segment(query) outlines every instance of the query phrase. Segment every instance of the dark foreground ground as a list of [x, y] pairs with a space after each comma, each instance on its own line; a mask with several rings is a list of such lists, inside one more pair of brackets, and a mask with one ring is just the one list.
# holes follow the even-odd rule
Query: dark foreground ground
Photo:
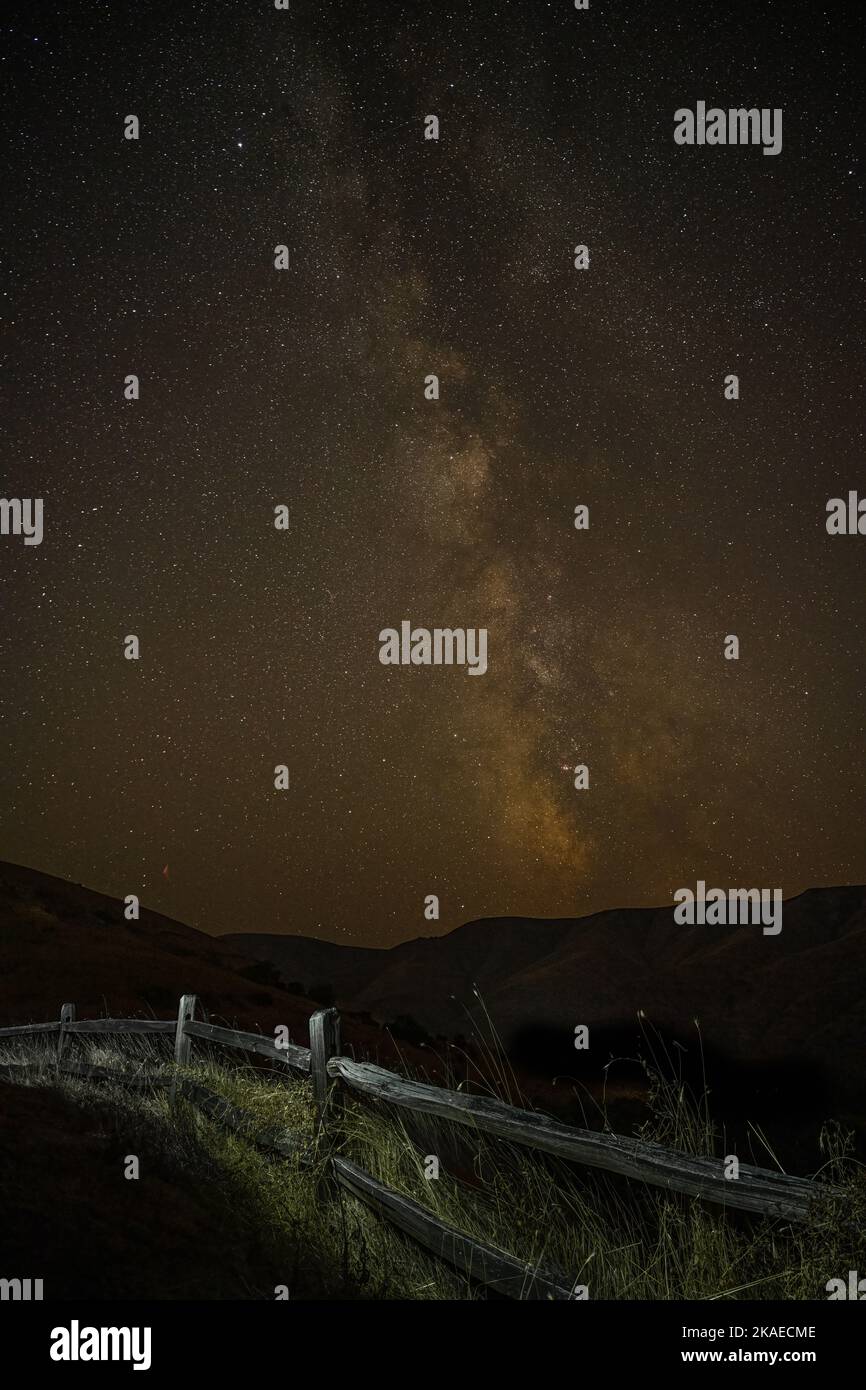
[[[0, 1083], [0, 1278], [43, 1278], [45, 1299], [273, 1299], [276, 1284], [288, 1284], [292, 1300], [329, 1297], [328, 1284], [302, 1250], [275, 1250], [232, 1198], [230, 1178], [218, 1173], [184, 1171], [153, 1145], [144, 1129], [132, 1137], [126, 1119], [120, 1134], [115, 1116], [98, 1104], [81, 1107], [57, 1091]], [[124, 1159], [132, 1151], [139, 1157], [142, 1177], [137, 1181], [124, 1178]]]

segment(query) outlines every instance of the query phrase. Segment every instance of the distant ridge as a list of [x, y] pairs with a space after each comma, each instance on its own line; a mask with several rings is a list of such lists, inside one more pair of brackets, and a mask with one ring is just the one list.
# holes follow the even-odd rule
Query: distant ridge
[[513, 1048], [556, 1036], [565, 1040], [564, 1058], [576, 1024], [584, 1023], [618, 1036], [634, 1026], [638, 1010], [684, 1044], [695, 1038], [694, 1019], [699, 1018], [704, 1046], [728, 1058], [751, 1063], [814, 1064], [835, 1090], [864, 1096], [864, 1047], [866, 1028], [866, 886], [814, 888], [784, 902], [783, 930], [777, 937], [764, 936], [759, 927], [677, 926], [672, 907], [612, 910], [577, 919], [492, 918], [472, 921], [441, 937], [416, 939], [385, 950], [336, 945], [309, 938], [258, 933], [232, 933], [219, 938], [225, 945], [273, 965], [285, 981], [332, 985], [338, 1004], [386, 1019], [408, 1014], [432, 1034], [468, 1033], [481, 1014], [476, 987], [505, 1043]]
[[[382, 1065], [440, 1073], [448, 1048], [423, 1046], [425, 1034], [452, 1039], [488, 1034], [486, 1009], [521, 1075], [521, 1083], [542, 1087], [546, 1105], [574, 1094], [575, 1080], [599, 1091], [615, 1080], [622, 1097], [645, 1092], [643, 1072], [620, 1062], [608, 1075], [607, 1062], [646, 1054], [637, 1015], [642, 1009], [654, 1030], [648, 1041], [700, 1088], [704, 1067], [721, 1114], [782, 1117], [842, 1115], [866, 1130], [866, 887], [815, 888], [785, 902], [782, 933], [765, 937], [757, 927], [683, 927], [674, 923], [672, 907], [614, 910], [575, 919], [494, 918], [471, 921], [442, 937], [417, 938], [385, 951], [262, 933], [233, 933], [215, 937], [142, 907], [140, 922], [126, 922], [121, 901], [26, 867], [0, 863], [0, 1025], [55, 1018], [61, 1001], [74, 1000], [81, 1016], [129, 1012], [171, 1016], [181, 992], [198, 992], [215, 1020], [270, 1031], [287, 1023], [293, 1040], [306, 1045], [308, 1015], [332, 994], [342, 1013], [345, 1044]], [[574, 1050], [574, 1028], [589, 1025], [592, 1045], [586, 1054]], [[382, 1027], [394, 1024], [394, 1040]]]

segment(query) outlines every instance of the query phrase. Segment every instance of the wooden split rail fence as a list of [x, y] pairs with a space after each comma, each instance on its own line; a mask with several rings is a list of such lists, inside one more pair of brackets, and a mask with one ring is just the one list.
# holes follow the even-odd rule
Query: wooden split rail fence
[[[176, 1020], [105, 1018], [77, 1020], [74, 1004], [63, 1004], [58, 1022], [0, 1028], [0, 1040], [57, 1035], [56, 1064], [61, 1070], [95, 1079], [129, 1080], [127, 1073], [63, 1061], [64, 1046], [69, 1037], [124, 1033], [173, 1037], [175, 1062], [189, 1064], [193, 1039], [266, 1057], [311, 1080], [320, 1123], [325, 1125], [344, 1088], [370, 1100], [429, 1115], [565, 1159], [696, 1198], [763, 1215], [803, 1222], [821, 1201], [841, 1195], [838, 1189], [811, 1180], [741, 1163], [737, 1180], [726, 1178], [724, 1160], [689, 1155], [634, 1138], [576, 1128], [536, 1112], [516, 1108], [492, 1098], [472, 1095], [412, 1080], [371, 1064], [357, 1062], [340, 1054], [340, 1020], [336, 1008], [321, 1009], [309, 1018], [310, 1048], [273, 1042], [265, 1036], [220, 1026], [195, 1018], [198, 996], [182, 995]], [[503, 1252], [444, 1224], [418, 1203], [390, 1189], [356, 1165], [338, 1156], [331, 1160], [335, 1181], [439, 1258], [497, 1292], [520, 1299], [569, 1299], [586, 1296], [561, 1275], [529, 1267]], [[137, 1079], [177, 1089], [215, 1119], [236, 1130], [244, 1127], [245, 1116], [222, 1098], [186, 1078], [146, 1077]], [[257, 1137], [262, 1146], [284, 1156], [298, 1152], [301, 1138], [288, 1130]], [[29, 1063], [12, 1063], [0, 1069], [8, 1074]]]

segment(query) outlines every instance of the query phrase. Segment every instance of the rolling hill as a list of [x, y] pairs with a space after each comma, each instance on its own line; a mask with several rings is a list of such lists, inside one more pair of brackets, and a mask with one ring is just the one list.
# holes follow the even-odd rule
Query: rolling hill
[[[181, 993], [197, 993], [213, 1022], [271, 1034], [277, 1024], [287, 1025], [292, 1041], [308, 1046], [308, 1018], [320, 1004], [284, 989], [273, 969], [221, 940], [142, 907], [139, 921], [126, 921], [122, 902], [61, 879], [21, 866], [0, 862], [0, 1026], [57, 1019], [62, 1002], [75, 1002], [79, 1018], [129, 1015], [168, 1018], [175, 1014]], [[401, 1041], [399, 1048], [377, 1024], [345, 1014], [341, 1020], [345, 1047], [393, 1068], [407, 1052], [417, 1066], [430, 1068], [431, 1058]]]
[[331, 983], [338, 1004], [385, 1020], [408, 1014], [432, 1034], [466, 1034], [483, 1019], [480, 997], [513, 1057], [524, 1065], [574, 1071], [581, 1060], [572, 1043], [576, 1024], [588, 1024], [595, 1057], [634, 1045], [637, 1011], [642, 1010], [670, 1043], [694, 1052], [697, 1039], [693, 1019], [699, 1020], [705, 1058], [732, 1080], [771, 1074], [782, 1090], [811, 1088], [852, 1103], [866, 1100], [863, 1060], [866, 1023], [866, 889], [856, 886], [810, 890], [786, 902], [781, 934], [764, 937], [759, 927], [679, 926], [671, 908], [614, 910], [576, 919], [497, 918], [473, 921], [441, 937], [415, 939], [386, 950], [344, 947], [308, 938], [251, 933], [221, 936], [223, 946], [271, 963], [286, 981]]
[[[131, 1013], [171, 1017], [182, 992], [198, 993], [212, 1020], [268, 1033], [285, 1023], [292, 1039], [306, 1046], [308, 1018], [330, 991], [341, 1010], [344, 1050], [396, 1070], [422, 1072], [441, 1082], [447, 1057], [458, 1065], [464, 1038], [476, 1060], [483, 1057], [488, 1012], [515, 1066], [526, 1098], [577, 1122], [595, 1123], [580, 1097], [605, 1095], [627, 1109], [646, 1097], [646, 1078], [635, 1057], [660, 1060], [700, 1090], [706, 1074], [718, 1112], [728, 1122], [757, 1118], [808, 1127], [829, 1114], [851, 1116], [866, 1138], [866, 1074], [863, 1067], [866, 981], [866, 888], [815, 888], [785, 903], [783, 931], [767, 937], [757, 928], [676, 926], [671, 908], [617, 910], [575, 919], [498, 918], [472, 921], [443, 936], [410, 940], [388, 950], [341, 946], [305, 937], [240, 932], [216, 937], [142, 908], [139, 922], [126, 922], [120, 901], [30, 869], [0, 863], [0, 1025], [57, 1018], [61, 1002], [75, 1001], [80, 1017]], [[574, 1029], [589, 1026], [589, 1050], [574, 1050]], [[441, 1039], [457, 1040], [458, 1052], [450, 1052]]]

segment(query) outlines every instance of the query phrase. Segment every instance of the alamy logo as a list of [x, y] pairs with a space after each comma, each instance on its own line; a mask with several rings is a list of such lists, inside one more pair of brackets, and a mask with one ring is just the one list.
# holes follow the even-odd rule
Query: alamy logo
[[11, 499], [1, 498], [0, 503], [0, 535], [24, 535], [24, 545], [39, 545], [43, 538], [43, 499], [15, 498]]
[[858, 1271], [848, 1270], [847, 1284], [842, 1278], [831, 1278], [825, 1286], [829, 1300], [849, 1300], [866, 1301], [866, 1278], [858, 1280]]
[[829, 535], [866, 535], [866, 498], [859, 498], [857, 491], [848, 491], [847, 501], [842, 498], [830, 498], [826, 505], [827, 516], [826, 529]]
[[0, 1283], [0, 1301], [43, 1301], [43, 1279], [25, 1279], [15, 1278], [11, 1279], [1, 1278]]
[[134, 1370], [148, 1370], [151, 1365], [151, 1329], [147, 1327], [80, 1327], [78, 1320], [73, 1319], [69, 1327], [55, 1327], [51, 1333], [50, 1358], [57, 1361], [132, 1361]]
[[730, 889], [712, 888], [707, 891], [705, 881], [699, 881], [695, 892], [688, 888], [677, 889], [673, 901], [678, 904], [674, 911], [674, 921], [681, 925], [763, 925], [763, 935], [776, 935], [782, 930], [782, 889]]
[[379, 660], [384, 665], [466, 665], [468, 675], [481, 675], [487, 671], [487, 629], [413, 628], [408, 620], [403, 620], [399, 632], [393, 628], [383, 629], [379, 634]]
[[679, 145], [730, 145], [763, 144], [763, 155], [776, 155], [782, 150], [782, 108], [723, 109], [714, 107], [708, 110], [704, 101], [697, 101], [695, 112], [688, 108], [680, 108], [674, 114], [674, 140]]

